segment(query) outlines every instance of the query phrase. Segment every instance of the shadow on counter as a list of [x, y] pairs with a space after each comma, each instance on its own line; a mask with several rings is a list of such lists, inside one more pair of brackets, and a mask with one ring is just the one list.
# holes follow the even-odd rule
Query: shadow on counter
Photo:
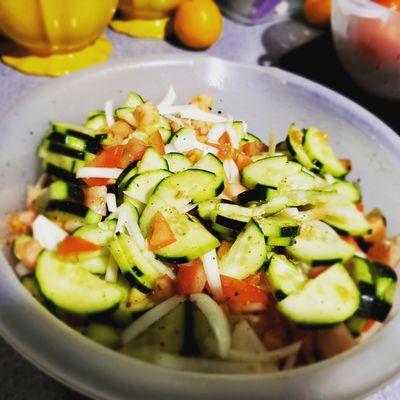
[[[313, 29], [305, 28], [304, 24], [299, 24], [293, 32], [293, 23], [290, 24], [290, 34], [287, 26], [283, 23], [271, 27], [264, 32], [263, 42], [268, 54], [265, 59], [272, 60], [274, 65], [280, 68], [305, 77], [330, 88], [346, 96], [367, 109], [384, 121], [400, 135], [399, 103], [388, 101], [372, 95], [366, 92], [355, 83], [342, 67], [334, 49], [330, 33], [319, 34]], [[291, 42], [303, 43], [298, 47], [294, 47], [286, 52], [282, 46], [290, 47]], [[287, 31], [286, 43], [282, 38]], [[260, 64], [264, 63], [264, 59], [260, 59]]]

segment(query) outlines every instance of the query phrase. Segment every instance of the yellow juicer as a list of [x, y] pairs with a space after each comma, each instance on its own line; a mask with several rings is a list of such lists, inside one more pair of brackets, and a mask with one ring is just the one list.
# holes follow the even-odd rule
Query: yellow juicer
[[39, 75], [58, 76], [95, 64], [103, 63], [109, 56], [112, 50], [112, 44], [101, 34], [114, 14], [118, 0], [0, 0], [0, 30], [9, 40], [0, 37], [0, 52], [3, 62], [24, 73]]
[[154, 38], [163, 39], [168, 32], [168, 25], [171, 15], [175, 9], [183, 0], [120, 0], [118, 8], [118, 15], [110, 24], [111, 28], [118, 32], [137, 37], [146, 38]]

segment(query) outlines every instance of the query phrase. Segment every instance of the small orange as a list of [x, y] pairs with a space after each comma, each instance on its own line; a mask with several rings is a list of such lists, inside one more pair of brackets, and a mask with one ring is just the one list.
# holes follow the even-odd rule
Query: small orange
[[186, 0], [179, 5], [176, 12], [174, 23], [174, 29], [177, 36], [182, 43], [191, 48], [197, 49], [201, 49], [209, 47], [217, 41], [221, 34], [223, 25], [223, 21], [222, 16], [218, 7], [212, 0]]
[[303, 9], [305, 18], [309, 24], [321, 27], [328, 26], [330, 22], [331, 10], [331, 0], [305, 0]]

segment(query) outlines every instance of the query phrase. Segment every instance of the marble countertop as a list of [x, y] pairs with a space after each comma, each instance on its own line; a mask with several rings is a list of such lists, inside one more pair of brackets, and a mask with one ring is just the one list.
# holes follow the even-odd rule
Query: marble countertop
[[[267, 24], [250, 27], [239, 25], [227, 20], [222, 37], [218, 43], [204, 53], [230, 60], [252, 64], [263, 64], [276, 61], [285, 53], [317, 36], [319, 32], [306, 28], [301, 22], [291, 21], [282, 21], [275, 25]], [[26, 361], [0, 338], [0, 399], [15, 400], [27, 399], [32, 400], [84, 400], [83, 396], [73, 392], [44, 374]], [[175, 53], [186, 51], [174, 42], [170, 42], [154, 40], [137, 40], [108, 31], [107, 35], [111, 40], [114, 47], [111, 59], [118, 59], [146, 54]], [[37, 77], [25, 76], [0, 63], [0, 112], [4, 111], [23, 94], [33, 87], [49, 79]], [[371, 400], [400, 400], [400, 379], [366, 399]]]

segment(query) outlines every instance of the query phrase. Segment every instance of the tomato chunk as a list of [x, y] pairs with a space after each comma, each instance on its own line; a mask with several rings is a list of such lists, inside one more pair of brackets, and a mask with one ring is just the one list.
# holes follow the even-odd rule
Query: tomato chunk
[[228, 276], [221, 275], [221, 281], [223, 292], [225, 299], [233, 304], [240, 304], [240, 305], [252, 303], [257, 303], [261, 304], [266, 305], [268, 301], [268, 297], [267, 293], [263, 290], [254, 285], [239, 280]]
[[234, 160], [239, 170], [240, 171], [241, 171], [247, 166], [253, 162], [251, 158], [247, 155], [239, 151], [235, 151], [234, 156]]
[[119, 161], [119, 165], [121, 168], [125, 168], [133, 162], [140, 160], [143, 156], [144, 152], [146, 151], [147, 147], [146, 143], [141, 140], [136, 138], [131, 138], [125, 148], [123, 154]]
[[64, 256], [79, 253], [86, 252], [90, 252], [98, 250], [102, 248], [96, 244], [79, 237], [72, 236], [68, 236], [59, 244], [57, 252], [58, 256]]
[[148, 242], [148, 246], [151, 251], [154, 251], [162, 248], [176, 241], [174, 234], [164, 216], [159, 212], [157, 212], [154, 217], [152, 221], [151, 231]]
[[198, 258], [186, 264], [180, 264], [179, 269], [176, 280], [176, 286], [178, 295], [188, 295], [196, 293], [201, 293], [205, 286], [207, 278], [204, 269], [202, 262]]
[[[118, 145], [116, 146], [112, 146], [105, 149], [98, 153], [94, 159], [87, 165], [90, 167], [116, 168], [120, 167], [120, 159], [124, 153], [125, 149], [125, 146]], [[104, 186], [110, 184], [110, 179], [104, 178], [89, 178], [84, 181], [90, 186]]]
[[149, 146], [153, 147], [160, 155], [164, 155], [165, 153], [165, 148], [164, 143], [160, 134], [159, 131], [157, 131], [150, 134], [149, 139], [149, 143], [148, 141]]
[[244, 144], [241, 149], [244, 154], [250, 157], [253, 156], [257, 155], [265, 151], [266, 151], [267, 148], [265, 144], [261, 142], [255, 141], [253, 142], [249, 142]]

